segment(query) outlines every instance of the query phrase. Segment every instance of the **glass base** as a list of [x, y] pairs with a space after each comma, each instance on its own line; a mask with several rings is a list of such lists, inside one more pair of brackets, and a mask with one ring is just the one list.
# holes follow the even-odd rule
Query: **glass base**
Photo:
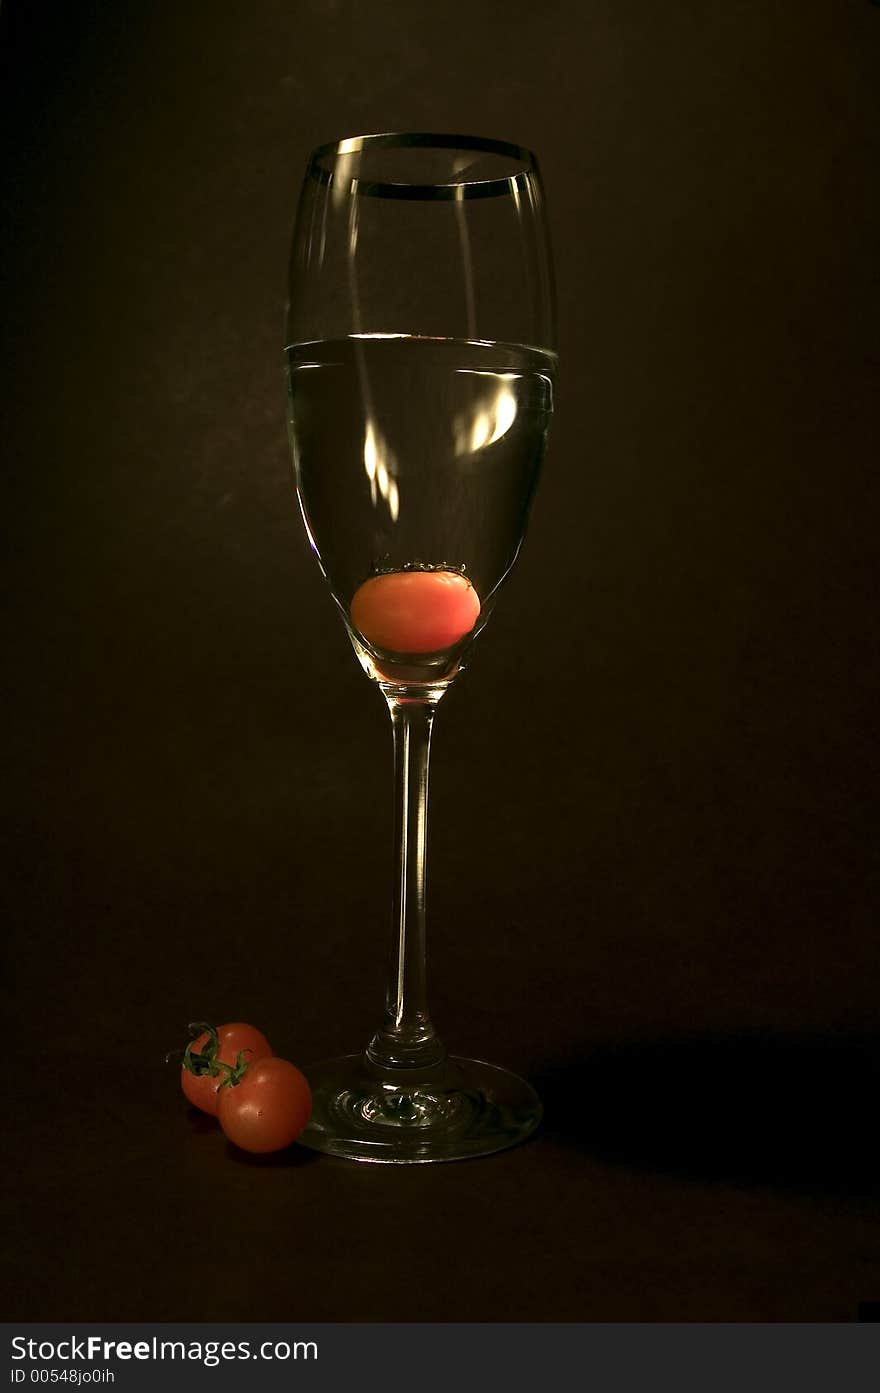
[[398, 1076], [374, 1069], [362, 1053], [319, 1063], [304, 1070], [313, 1091], [313, 1116], [298, 1142], [315, 1150], [355, 1160], [384, 1163], [421, 1163], [456, 1160], [489, 1154], [513, 1146], [528, 1137], [539, 1124], [542, 1113], [541, 1103], [530, 1085], [512, 1073], [482, 1061], [449, 1058], [438, 1068], [420, 1073], [401, 1069]]

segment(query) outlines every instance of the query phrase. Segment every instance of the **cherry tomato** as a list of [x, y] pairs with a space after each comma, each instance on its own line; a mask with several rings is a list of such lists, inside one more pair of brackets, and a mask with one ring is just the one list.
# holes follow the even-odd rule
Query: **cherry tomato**
[[302, 1132], [310, 1118], [312, 1102], [310, 1087], [304, 1075], [288, 1061], [273, 1056], [259, 1059], [247, 1067], [240, 1082], [223, 1087], [219, 1093], [218, 1118], [226, 1137], [243, 1150], [259, 1154], [278, 1151], [290, 1145]]
[[[216, 1032], [217, 1040], [213, 1058], [233, 1067], [237, 1062], [240, 1053], [244, 1052], [245, 1063], [273, 1055], [272, 1049], [262, 1032], [245, 1023], [235, 1022], [218, 1027]], [[190, 1103], [208, 1114], [217, 1116], [218, 1104], [217, 1090], [227, 1074], [221, 1070], [216, 1074], [194, 1072], [184, 1064], [181, 1073], [181, 1083], [183, 1091]], [[189, 1054], [201, 1056], [211, 1037], [207, 1030], [192, 1042]]]
[[372, 577], [358, 588], [351, 602], [351, 618], [354, 625], [367, 640], [380, 648], [400, 653], [427, 653], [449, 648], [473, 628], [482, 609], [477, 592], [465, 576], [455, 571], [413, 571], [388, 572]]

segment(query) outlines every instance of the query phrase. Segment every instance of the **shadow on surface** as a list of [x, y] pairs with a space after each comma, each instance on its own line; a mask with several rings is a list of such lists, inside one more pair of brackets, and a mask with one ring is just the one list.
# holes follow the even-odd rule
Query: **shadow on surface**
[[[297, 1168], [318, 1158], [318, 1153], [301, 1146], [294, 1144], [279, 1152], [264, 1154], [247, 1153], [231, 1142], [227, 1141], [225, 1149], [227, 1158], [235, 1163], [247, 1166], [270, 1168]], [[191, 1106], [188, 1110], [188, 1118], [192, 1132], [197, 1135], [219, 1133], [221, 1129], [216, 1118], [201, 1112]]]
[[880, 1081], [880, 1036], [830, 1034], [826, 1036], [778, 1035], [669, 1038], [583, 1049], [577, 1057], [544, 1070], [532, 1079], [545, 1104], [545, 1133], [578, 1144], [597, 1158], [647, 1171], [664, 1171], [698, 1179], [721, 1180], [880, 1199], [880, 1148], [873, 1123]]
[[216, 1117], [203, 1113], [191, 1105], [187, 1110], [188, 1120], [192, 1133], [198, 1135], [214, 1133], [218, 1131], [219, 1127]]
[[228, 1159], [240, 1165], [254, 1167], [292, 1169], [307, 1165], [318, 1159], [319, 1153], [302, 1146], [294, 1144], [281, 1151], [265, 1154], [247, 1153], [232, 1143], [227, 1141], [226, 1152]]

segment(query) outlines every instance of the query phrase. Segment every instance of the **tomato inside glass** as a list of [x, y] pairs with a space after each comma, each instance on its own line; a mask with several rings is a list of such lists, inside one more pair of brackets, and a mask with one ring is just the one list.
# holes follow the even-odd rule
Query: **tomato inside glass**
[[358, 588], [351, 602], [351, 620], [365, 639], [380, 649], [409, 654], [434, 652], [450, 648], [472, 630], [478, 619], [481, 607], [477, 592], [466, 577], [458, 572], [413, 570], [388, 573], [371, 577]]

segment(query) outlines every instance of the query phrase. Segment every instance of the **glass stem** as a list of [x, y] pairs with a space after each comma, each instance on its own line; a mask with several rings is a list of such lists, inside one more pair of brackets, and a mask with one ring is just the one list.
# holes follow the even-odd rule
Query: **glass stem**
[[426, 989], [425, 889], [428, 782], [431, 735], [437, 697], [406, 697], [385, 689], [393, 729], [395, 782], [394, 885], [392, 912], [392, 948], [383, 1027], [374, 1036], [367, 1050], [368, 1061], [381, 1070], [430, 1070], [443, 1063], [447, 1053], [435, 1033], [428, 1011]]

